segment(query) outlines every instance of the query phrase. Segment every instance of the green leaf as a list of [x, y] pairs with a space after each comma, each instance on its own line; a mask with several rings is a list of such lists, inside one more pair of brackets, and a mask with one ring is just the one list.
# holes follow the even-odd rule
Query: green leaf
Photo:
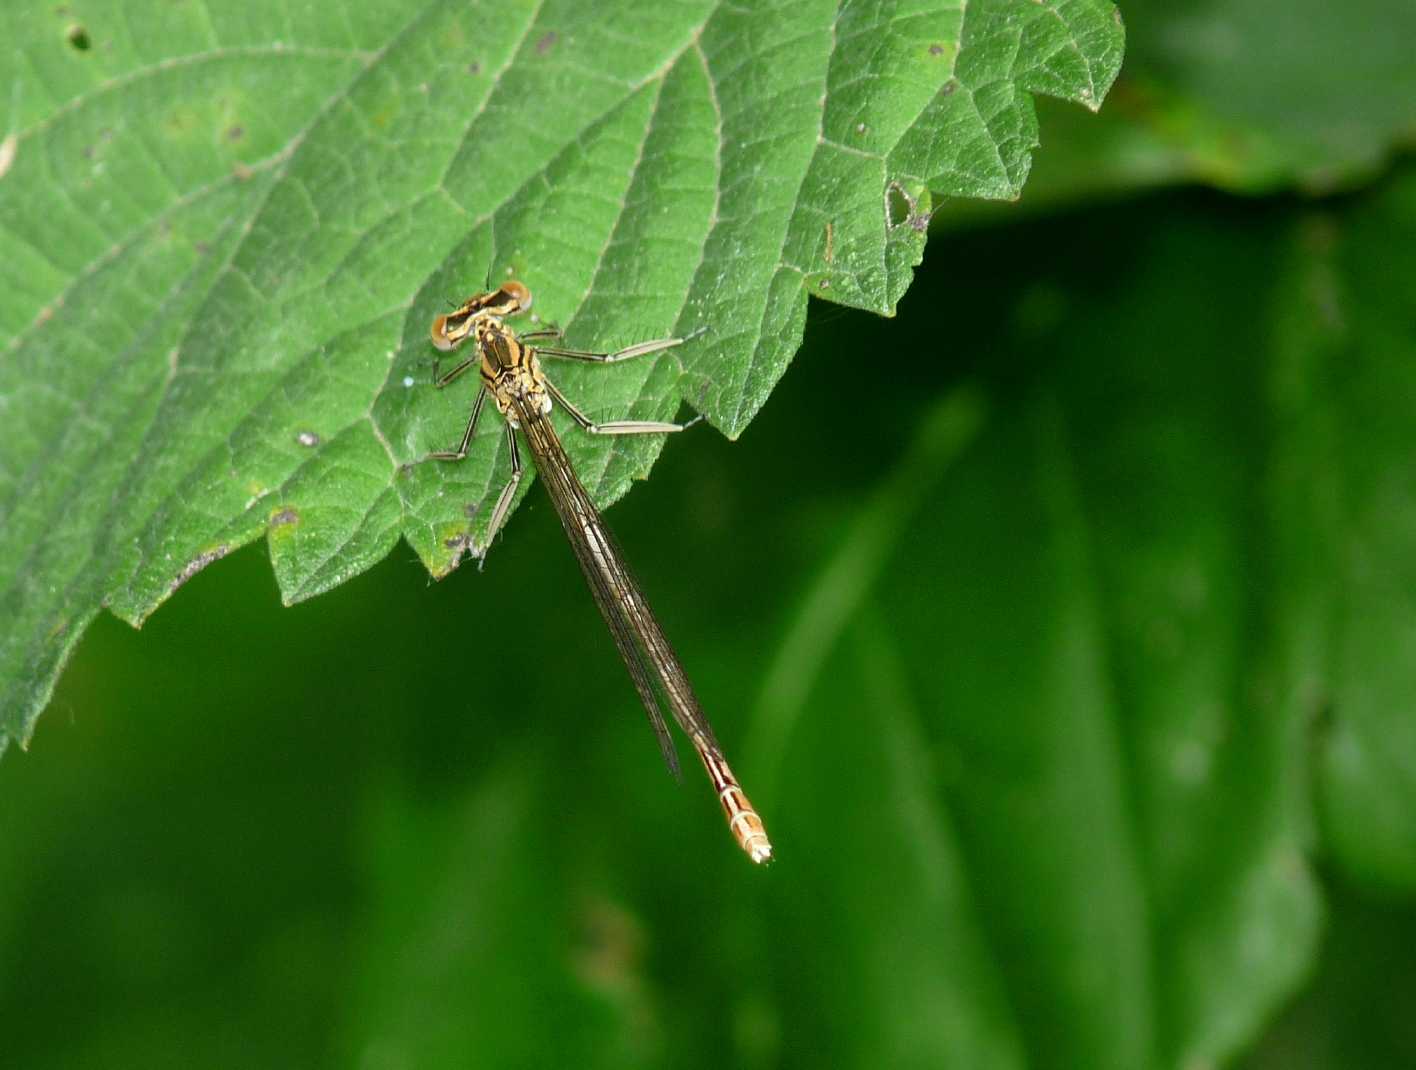
[[[1017, 197], [1036, 138], [1030, 91], [1098, 107], [1119, 66], [1122, 30], [1105, 0], [882, 3], [580, 5], [569, 1], [460, 6], [384, 2], [339, 13], [264, 3], [215, 9], [152, 3], [10, 10], [0, 85], [13, 87], [0, 197], [0, 418], [0, 611], [0, 743], [26, 739], [65, 658], [102, 605], [136, 625], [202, 567], [264, 534], [287, 603], [326, 591], [382, 559], [402, 535], [437, 577], [485, 539], [489, 507], [508, 473], [502, 437], [490, 426], [462, 465], [404, 467], [457, 438], [470, 403], [468, 390], [430, 391], [427, 326], [443, 303], [512, 272], [533, 287], [539, 313], [581, 347], [615, 347], [708, 325], [710, 333], [670, 355], [611, 368], [556, 371], [562, 387], [593, 416], [669, 418], [686, 402], [735, 437], [763, 405], [800, 342], [808, 294], [891, 314], [921, 257], [932, 196]], [[595, 497], [609, 503], [649, 470], [660, 442], [582, 442], [570, 446]]]
[[1416, 445], [1410, 433], [1412, 397], [1416, 397], [1416, 335], [1405, 280], [1416, 276], [1416, 182], [1407, 174], [1343, 227], [1319, 215], [1300, 236], [1309, 261], [1288, 288], [1304, 300], [1278, 321], [1282, 358], [1274, 383], [1292, 434], [1294, 463], [1279, 486], [1292, 521], [1280, 546], [1303, 585], [1295, 606], [1298, 623], [1291, 656], [1310, 702], [1321, 704], [1320, 801], [1325, 839], [1337, 860], [1364, 883], [1411, 892], [1416, 886], [1416, 656]]

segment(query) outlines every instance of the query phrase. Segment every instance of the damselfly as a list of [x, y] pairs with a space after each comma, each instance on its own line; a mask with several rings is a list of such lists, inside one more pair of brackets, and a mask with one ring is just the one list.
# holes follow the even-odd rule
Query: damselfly
[[540, 355], [597, 363], [612, 363], [669, 349], [686, 340], [671, 338], [642, 343], [609, 354], [527, 343], [561, 336], [550, 328], [518, 335], [502, 320], [530, 309], [531, 293], [521, 282], [508, 281], [497, 289], [476, 294], [450, 314], [437, 316], [431, 327], [432, 343], [441, 351], [453, 351], [470, 338], [474, 353], [439, 377], [435, 368], [435, 385], [442, 389], [476, 365], [482, 382], [458, 448], [429, 454], [429, 459], [456, 461], [465, 458], [489, 394], [504, 419], [512, 472], [494, 507], [485, 537], [488, 546], [503, 524], [523, 472], [516, 430], [525, 435], [537, 469], [647, 713], [668, 766], [677, 775], [680, 769], [660, 703], [661, 695], [682, 731], [689, 737], [712, 782], [734, 837], [754, 863], [770, 862], [773, 850], [763, 825], [728, 764], [682, 666], [623, 557], [617, 543], [575, 473], [549, 417], [556, 403], [587, 433], [616, 435], [677, 432], [685, 425], [659, 421], [594, 422], [571, 403], [541, 371]]

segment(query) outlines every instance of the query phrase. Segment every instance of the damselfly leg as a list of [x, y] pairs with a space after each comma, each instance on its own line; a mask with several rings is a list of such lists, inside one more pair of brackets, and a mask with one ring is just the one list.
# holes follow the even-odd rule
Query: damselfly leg
[[[422, 460], [459, 461], [465, 459], [487, 397], [488, 390], [484, 384], [479, 390], [463, 435], [458, 447], [453, 450], [435, 451], [426, 455]], [[446, 385], [449, 379], [446, 377], [435, 384], [440, 388]], [[466, 361], [450, 376], [462, 370], [473, 361]]]

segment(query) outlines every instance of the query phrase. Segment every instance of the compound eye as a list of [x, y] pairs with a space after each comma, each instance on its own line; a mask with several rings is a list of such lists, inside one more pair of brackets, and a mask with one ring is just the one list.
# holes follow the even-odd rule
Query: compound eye
[[532, 305], [532, 295], [528, 288], [520, 282], [515, 280], [511, 280], [501, 285], [501, 291], [516, 302], [516, 308], [507, 314], [513, 314], [527, 311]]
[[434, 320], [430, 330], [430, 334], [433, 345], [441, 351], [451, 351], [458, 342], [450, 337], [448, 331], [448, 316], [439, 314]]

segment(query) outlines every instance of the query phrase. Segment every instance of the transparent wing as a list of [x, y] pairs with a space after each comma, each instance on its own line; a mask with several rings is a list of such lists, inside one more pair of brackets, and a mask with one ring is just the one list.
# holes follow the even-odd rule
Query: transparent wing
[[658, 697], [662, 695], [678, 725], [691, 737], [699, 734], [715, 749], [717, 741], [677, 656], [658, 623], [613, 536], [576, 476], [548, 416], [518, 409], [518, 417], [542, 479], [592, 591], [653, 724], [671, 768], [677, 773], [678, 765], [666, 731]]
[[659, 743], [666, 764], [676, 778], [682, 777], [679, 761], [665, 718], [651, 671], [624, 602], [624, 593], [615, 569], [605, 567], [607, 555], [618, 560], [618, 548], [598, 512], [580, 484], [548, 418], [522, 412], [518, 416], [541, 477], [594, 597], [643, 705]]

